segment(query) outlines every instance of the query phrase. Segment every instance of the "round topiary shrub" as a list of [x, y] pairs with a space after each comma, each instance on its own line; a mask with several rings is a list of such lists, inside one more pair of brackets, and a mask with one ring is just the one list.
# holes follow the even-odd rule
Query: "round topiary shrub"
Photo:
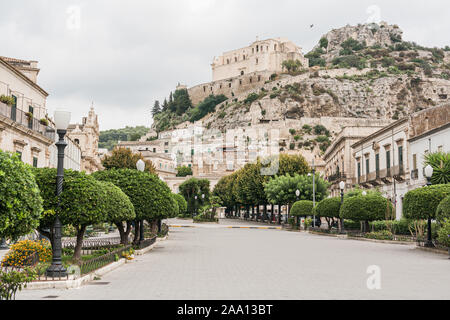
[[334, 197], [330, 198], [327, 198], [319, 202], [315, 208], [315, 215], [320, 216], [318, 217], [323, 217], [326, 219], [329, 229], [331, 229], [334, 218], [339, 218], [341, 203], [341, 199], [338, 197]]
[[356, 196], [345, 199], [340, 209], [340, 217], [345, 219], [349, 219], [359, 221], [370, 221], [390, 219], [393, 218], [393, 207], [389, 200], [381, 196], [377, 195], [368, 195], [364, 196]]
[[186, 213], [187, 209], [187, 203], [183, 196], [179, 194], [173, 194], [173, 198], [174, 198], [178, 205], [178, 215], [183, 215]]
[[313, 207], [313, 202], [309, 200], [302, 200], [294, 203], [291, 209], [290, 214], [297, 217], [300, 216], [308, 216], [314, 214], [312, 213]]
[[17, 155], [13, 155], [0, 151], [0, 237], [5, 238], [11, 238], [15, 239], [31, 232], [39, 225], [39, 220], [41, 216], [43, 200], [41, 198], [39, 189], [31, 170], [28, 165], [24, 164]]
[[403, 215], [405, 218], [417, 220], [430, 218], [433, 219], [436, 217], [437, 208], [442, 200], [446, 197], [450, 195], [450, 184], [443, 184], [437, 185], [428, 186], [412, 190], [406, 193], [404, 198], [403, 205]]
[[436, 219], [440, 222], [446, 219], [450, 219], [450, 195], [449, 195], [440, 202], [437, 208], [436, 213]]
[[441, 245], [445, 246], [450, 249], [450, 219], [446, 219], [441, 227], [438, 231], [438, 240]]

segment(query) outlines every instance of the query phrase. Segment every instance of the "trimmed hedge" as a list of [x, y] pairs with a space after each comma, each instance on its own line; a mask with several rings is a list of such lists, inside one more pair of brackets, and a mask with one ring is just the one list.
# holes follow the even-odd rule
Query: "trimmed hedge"
[[186, 213], [187, 209], [187, 203], [183, 196], [179, 194], [173, 194], [173, 198], [174, 198], [178, 205], [179, 210], [178, 215], [183, 215]]
[[364, 221], [385, 220], [387, 216], [392, 218], [393, 211], [393, 207], [389, 200], [381, 196], [377, 195], [368, 195], [364, 196], [356, 196], [345, 199], [341, 207], [340, 212], [340, 217], [346, 219], [350, 219], [358, 221]]
[[439, 229], [438, 234], [438, 239], [439, 243], [446, 247], [450, 248], [450, 219], [446, 219], [441, 228]]
[[450, 195], [449, 195], [440, 202], [437, 208], [436, 214], [436, 218], [438, 221], [442, 221], [445, 219], [450, 219]]
[[293, 216], [308, 216], [313, 214], [313, 202], [309, 200], [302, 200], [294, 203], [291, 209], [290, 214]]
[[334, 197], [330, 198], [327, 198], [323, 200], [318, 203], [315, 209], [315, 214], [320, 217], [322, 217], [339, 218], [340, 214], [341, 201], [339, 197]]
[[370, 222], [370, 230], [376, 231], [391, 230], [394, 234], [403, 235], [410, 235], [410, 231], [409, 226], [410, 228], [411, 221], [406, 219], [402, 219], [400, 220], [385, 221], [387, 220], [380, 221], [374, 221]]
[[436, 215], [437, 208], [443, 199], [450, 195], [450, 184], [442, 184], [440, 185], [436, 185], [428, 186], [412, 190], [406, 193], [404, 198], [403, 205], [403, 215], [405, 218], [417, 220], [420, 219], [426, 219], [430, 218], [434, 219]]

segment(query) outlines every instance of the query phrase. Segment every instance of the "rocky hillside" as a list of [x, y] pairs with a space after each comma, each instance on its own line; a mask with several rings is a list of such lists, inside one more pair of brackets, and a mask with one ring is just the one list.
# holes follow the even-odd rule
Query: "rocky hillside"
[[[398, 119], [411, 113], [432, 106], [449, 101], [450, 89], [450, 48], [427, 48], [402, 40], [402, 32], [398, 26], [381, 23], [380, 25], [370, 24], [345, 27], [331, 31], [322, 37], [317, 45], [306, 55], [310, 60], [310, 67], [278, 75], [259, 87], [239, 96], [231, 97], [220, 103], [201, 119], [203, 125], [207, 128], [224, 130], [229, 128], [244, 127], [278, 120], [329, 117], [345, 117], [375, 119]], [[190, 111], [182, 115], [176, 115], [166, 112], [155, 117], [154, 129], [164, 130], [189, 126]], [[165, 119], [163, 127], [158, 119]]]

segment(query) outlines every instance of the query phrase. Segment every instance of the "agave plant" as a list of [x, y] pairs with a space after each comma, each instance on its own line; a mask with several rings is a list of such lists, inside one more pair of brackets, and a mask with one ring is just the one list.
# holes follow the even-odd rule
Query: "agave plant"
[[450, 152], [435, 152], [425, 155], [425, 159], [424, 166], [431, 165], [433, 169], [433, 174], [431, 180], [432, 184], [443, 184], [450, 183]]

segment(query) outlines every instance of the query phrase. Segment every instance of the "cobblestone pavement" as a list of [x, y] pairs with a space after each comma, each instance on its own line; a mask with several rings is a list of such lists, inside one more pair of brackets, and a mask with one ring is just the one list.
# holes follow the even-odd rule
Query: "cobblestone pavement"
[[[340, 239], [332, 237], [280, 230], [234, 229], [212, 227], [203, 224], [199, 228], [171, 228], [169, 239], [161, 243], [152, 251], [102, 277], [102, 279], [77, 289], [65, 290], [26, 290], [17, 294], [17, 299], [45, 299], [49, 296], [58, 296], [54, 299], [266, 299], [450, 299], [450, 262], [447, 256], [418, 250], [414, 246], [376, 243], [364, 241]], [[372, 265], [379, 266], [381, 273], [381, 290], [368, 290], [367, 285], [367, 268]], [[240, 224], [244, 225], [248, 223], [225, 220], [220, 225]], [[172, 219], [169, 224], [181, 223]]]

